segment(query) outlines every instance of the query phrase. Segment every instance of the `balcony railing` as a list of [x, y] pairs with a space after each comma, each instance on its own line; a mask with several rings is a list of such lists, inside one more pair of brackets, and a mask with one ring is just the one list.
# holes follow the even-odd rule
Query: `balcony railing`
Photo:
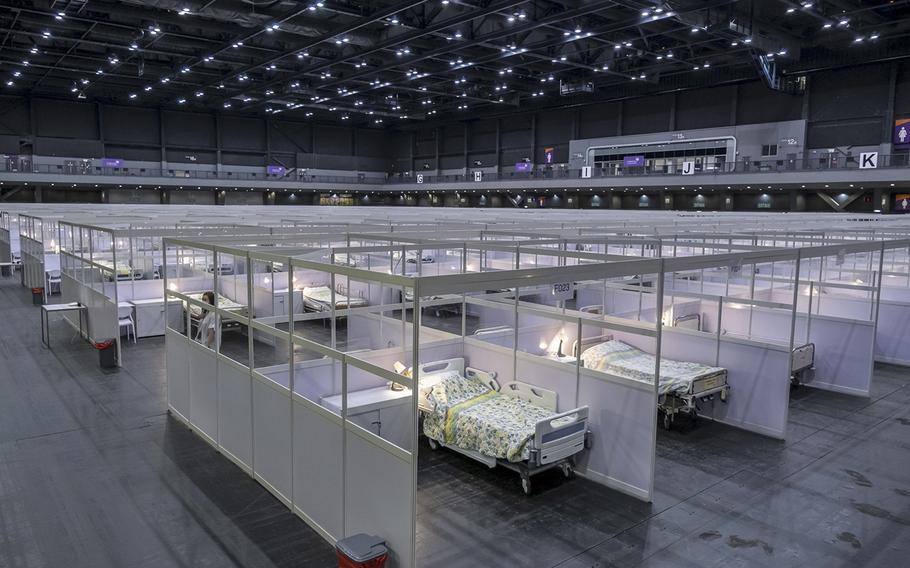
[[[620, 165], [604, 168], [593, 167], [589, 171], [557, 165], [528, 172], [482, 172], [469, 171], [465, 174], [436, 175], [419, 171], [387, 174], [374, 172], [349, 175], [310, 174], [304, 170], [292, 170], [284, 175], [234, 170], [222, 168], [218, 171], [143, 168], [126, 166], [116, 168], [88, 165], [83, 162], [75, 164], [33, 164], [28, 160], [8, 159], [0, 164], [0, 173], [26, 173], [74, 176], [130, 177], [141, 178], [170, 178], [178, 180], [218, 180], [226, 182], [288, 182], [297, 184], [326, 183], [376, 185], [393, 184], [429, 184], [483, 181], [518, 181], [537, 182], [572, 179], [617, 180], [653, 176], [680, 176], [682, 182], [690, 171], [692, 175], [714, 175], [860, 170], [860, 156], [826, 156], [817, 157], [769, 159], [756, 161], [692, 163], [685, 172], [683, 163], [658, 166], [625, 167]], [[910, 168], [910, 154], [878, 155], [876, 169]]]

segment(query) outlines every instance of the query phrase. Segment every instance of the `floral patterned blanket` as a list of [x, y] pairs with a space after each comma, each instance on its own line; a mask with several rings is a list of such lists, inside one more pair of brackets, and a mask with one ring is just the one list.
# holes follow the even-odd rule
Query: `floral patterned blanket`
[[424, 433], [430, 438], [496, 458], [516, 462], [528, 459], [530, 451], [529, 442], [534, 436], [537, 422], [554, 414], [548, 410], [511, 396], [498, 393], [476, 378], [455, 376], [446, 378], [433, 387], [427, 398], [435, 409], [424, 417]]
[[[585, 367], [619, 376], [654, 384], [655, 357], [618, 340], [611, 340], [591, 347], [582, 353], [582, 360]], [[660, 364], [660, 383], [658, 389], [660, 395], [669, 393], [682, 394], [688, 391], [692, 382], [698, 379], [726, 373], [725, 369], [692, 362], [676, 361], [662, 358]]]

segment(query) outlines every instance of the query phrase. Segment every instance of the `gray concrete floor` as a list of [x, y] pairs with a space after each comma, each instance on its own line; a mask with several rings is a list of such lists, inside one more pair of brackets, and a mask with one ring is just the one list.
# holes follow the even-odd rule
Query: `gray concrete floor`
[[[648, 505], [579, 478], [566, 482], [558, 474], [536, 477], [536, 495], [524, 497], [514, 472], [489, 469], [450, 451], [430, 452], [421, 444], [418, 510], [420, 566], [503, 566], [581, 568], [652, 566], [859, 567], [906, 566], [910, 557], [910, 373], [906, 368], [878, 365], [871, 399], [860, 399], [803, 388], [793, 393], [788, 439], [785, 443], [703, 421], [692, 429], [659, 434], [655, 502]], [[0, 280], [0, 502], [0, 567], [156, 567], [171, 566], [326, 567], [335, 565], [330, 547], [259, 485], [166, 414], [163, 339], [146, 339], [124, 349], [125, 367], [115, 372], [100, 371], [94, 350], [76, 339], [64, 324], [54, 324], [54, 351], [40, 347], [37, 308], [30, 305], [30, 294], [14, 280]]]

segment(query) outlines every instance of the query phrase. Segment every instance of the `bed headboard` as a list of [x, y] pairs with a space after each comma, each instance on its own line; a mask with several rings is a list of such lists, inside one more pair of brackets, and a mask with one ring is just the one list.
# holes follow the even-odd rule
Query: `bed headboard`
[[692, 330], [696, 331], [700, 331], [701, 318], [700, 314], [688, 314], [690, 315], [679, 316], [674, 319], [673, 327]]
[[478, 336], [493, 334], [507, 331], [511, 331], [514, 329], [510, 326], [501, 325], [487, 328], [481, 328], [476, 330], [473, 335]]
[[575, 357], [579, 357], [585, 350], [595, 345], [613, 340], [612, 334], [603, 334], [605, 335], [596, 336], [582, 339], [580, 345], [577, 339], [573, 344], [572, 352]]
[[419, 376], [424, 376], [428, 374], [450, 371], [456, 371], [463, 376], [465, 372], [465, 362], [464, 358], [453, 358], [450, 359], [435, 361], [418, 365], [419, 372]]
[[522, 382], [518, 381], [514, 381], [503, 384], [500, 392], [504, 394], [530, 402], [553, 412], [557, 412], [558, 402], [558, 396], [556, 392], [551, 390], [545, 389]]

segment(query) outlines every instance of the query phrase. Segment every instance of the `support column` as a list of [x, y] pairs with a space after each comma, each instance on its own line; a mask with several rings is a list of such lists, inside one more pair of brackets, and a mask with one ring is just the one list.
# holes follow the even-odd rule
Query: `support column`
[[221, 119], [220, 113], [215, 113], [214, 119], [215, 123], [216, 161], [216, 174], [219, 178], [222, 170], [222, 152]]
[[789, 194], [790, 212], [802, 212], [806, 210], [806, 204], [805, 195], [803, 191], [796, 189], [790, 190]]
[[671, 132], [676, 130], [676, 118], [678, 99], [678, 92], [673, 92], [671, 96], [671, 102], [669, 112], [668, 130]]
[[34, 201], [35, 203], [39, 203], [43, 202], [43, 194], [42, 187], [40, 186], [36, 186], [35, 185], [33, 195], [34, 193]]
[[215, 205], [224, 205], [225, 203], [226, 191], [222, 189], [220, 190], [214, 190], [214, 197]]
[[674, 209], [674, 194], [668, 191], [660, 190], [659, 193], [659, 198], [662, 209], [666, 210], [670, 210]]
[[616, 135], [620, 137], [623, 133], [623, 125], [624, 105], [624, 101], [620, 100], [618, 104], [618, 111], [617, 124]]
[[166, 136], [163, 111], [159, 106], [158, 112], [159, 128], [160, 158], [162, 174], [163, 177], [167, 169], [166, 148]]
[[263, 205], [276, 205], [276, 195], [275, 191], [264, 191], [263, 194]]
[[[893, 153], [893, 136], [895, 116], [896, 93], [899, 67], [897, 62], [892, 62], [890, 68], [888, 100], [885, 110], [885, 114], [882, 137], [882, 151], [885, 155], [889, 155]], [[879, 205], [878, 200], [875, 205]]]
[[170, 188], [162, 188], [160, 191], [160, 204], [165, 205], [170, 204]]
[[463, 132], [463, 175], [467, 177], [469, 170], [470, 165], [469, 162], [469, 140], [470, 132], [469, 123], [465, 121]]
[[[738, 110], [740, 91], [739, 84], [734, 84], [733, 87], [732, 103], [731, 103], [729, 123], [732, 126], [736, 126], [738, 118]], [[736, 161], [735, 156], [733, 161]]]

